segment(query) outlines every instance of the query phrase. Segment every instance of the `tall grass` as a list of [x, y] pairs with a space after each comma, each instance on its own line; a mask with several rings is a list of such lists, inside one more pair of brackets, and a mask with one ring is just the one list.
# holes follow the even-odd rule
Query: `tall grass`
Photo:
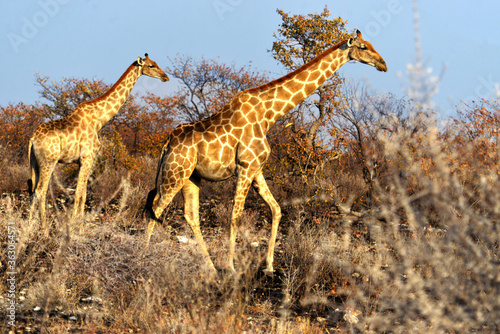
[[[500, 325], [500, 273], [499, 246], [500, 186], [498, 170], [483, 170], [472, 177], [460, 168], [460, 158], [430, 127], [422, 136], [416, 137], [402, 130], [388, 139], [379, 137], [384, 148], [380, 157], [388, 166], [384, 174], [374, 180], [371, 205], [365, 211], [353, 212], [346, 192], [359, 193], [355, 182], [348, 183], [340, 170], [332, 171], [329, 183], [345, 185], [325, 203], [306, 202], [303, 193], [315, 194], [314, 184], [302, 185], [299, 191], [271, 184], [271, 189], [283, 206], [283, 217], [276, 249], [274, 278], [261, 273], [269, 232], [270, 213], [251, 192], [239, 232], [235, 275], [225, 269], [233, 188], [234, 182], [205, 185], [201, 201], [203, 233], [220, 276], [212, 280], [180, 211], [181, 202], [177, 199], [164, 218], [165, 224], [155, 230], [150, 248], [144, 249], [144, 222], [140, 211], [154, 174], [155, 160], [145, 160], [145, 170], [132, 175], [124, 170], [106, 169], [91, 182], [89, 200], [91, 207], [83, 219], [75, 221], [68, 218], [64, 209], [69, 204], [53, 201], [50, 232], [41, 231], [38, 222], [30, 224], [26, 218], [27, 198], [19, 193], [4, 193], [0, 205], [1, 280], [0, 289], [4, 301], [0, 313], [1, 325], [7, 332], [5, 302], [7, 270], [6, 264], [7, 224], [14, 221], [18, 232], [16, 248], [17, 325], [41, 332], [65, 333], [69, 331], [94, 332], [207, 333], [314, 333], [489, 333], [498, 332]], [[472, 145], [464, 150], [475, 150]]]

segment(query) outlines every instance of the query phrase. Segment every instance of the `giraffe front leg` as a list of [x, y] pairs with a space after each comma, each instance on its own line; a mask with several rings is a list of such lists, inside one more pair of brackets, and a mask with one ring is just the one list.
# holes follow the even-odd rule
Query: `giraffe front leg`
[[82, 157], [80, 161], [80, 167], [77, 185], [75, 195], [74, 207], [73, 212], [73, 219], [79, 218], [83, 217], [85, 202], [86, 202], [87, 188], [88, 179], [91, 169], [93, 161], [93, 157]]
[[211, 270], [212, 272], [216, 273], [215, 267], [211, 259], [205, 242], [201, 233], [200, 227], [199, 212], [199, 182], [200, 180], [192, 176], [189, 180], [187, 180], [182, 189], [184, 200], [184, 216], [186, 220], [190, 226], [194, 234], [198, 244], [201, 252], [207, 265]]
[[264, 177], [261, 171], [256, 175], [253, 184], [252, 184], [264, 201], [267, 203], [271, 210], [272, 214], [272, 220], [271, 235], [269, 241], [268, 250], [266, 259], [266, 263], [267, 267], [264, 271], [267, 275], [272, 275], [273, 271], [273, 263], [274, 251], [278, 228], [281, 217], [281, 210], [279, 205], [273, 196], [268, 187]]
[[229, 251], [229, 261], [228, 263], [229, 269], [235, 272], [234, 263], [235, 251], [237, 232], [244, 207], [244, 205], [248, 191], [250, 187], [252, 178], [248, 177], [250, 171], [242, 169], [238, 174], [238, 178], [232, 212], [230, 232]]

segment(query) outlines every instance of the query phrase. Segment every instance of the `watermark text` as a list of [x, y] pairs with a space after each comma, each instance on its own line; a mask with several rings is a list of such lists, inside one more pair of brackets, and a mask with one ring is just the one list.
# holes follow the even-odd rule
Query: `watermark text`
[[37, 36], [41, 28], [45, 27], [49, 23], [50, 19], [56, 16], [60, 11], [60, 6], [66, 4], [71, 0], [40, 0], [38, 3], [39, 9], [34, 14], [29, 17], [21, 17], [22, 24], [19, 32], [14, 32], [12, 31], [7, 34], [7, 38], [11, 46], [16, 53], [18, 53], [22, 45], [26, 44]]
[[17, 273], [16, 268], [16, 252], [15, 248], [16, 244], [16, 227], [14, 222], [9, 222], [7, 226], [8, 230], [7, 260], [7, 273], [6, 271], [7, 279], [7, 294], [6, 313], [7, 324], [11, 326], [15, 326], [16, 310], [16, 277]]
[[243, 0], [217, 0], [213, 2], [213, 6], [220, 20], [224, 20], [224, 16], [225, 16], [227, 12], [232, 12], [235, 8], [237, 6], [241, 4]]
[[370, 14], [374, 20], [369, 21], [364, 27], [364, 33], [369, 37], [374, 37], [379, 35], [383, 28], [386, 28], [391, 22], [394, 16], [399, 14], [403, 11], [403, 7], [400, 0], [388, 0], [386, 6], [386, 8], [375, 11], [376, 10], [370, 10]]

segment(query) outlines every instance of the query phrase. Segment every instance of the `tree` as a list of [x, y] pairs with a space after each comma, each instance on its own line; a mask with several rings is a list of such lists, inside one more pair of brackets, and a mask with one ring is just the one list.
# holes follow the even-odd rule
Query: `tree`
[[[169, 98], [161, 98], [153, 94], [149, 94], [140, 98], [134, 94], [130, 94], [118, 114], [113, 117], [101, 130], [102, 135], [114, 138], [113, 142], [122, 145], [127, 148], [130, 153], [145, 153], [154, 155], [158, 153], [174, 124], [174, 119], [177, 111], [175, 107], [180, 99], [174, 96]], [[36, 74], [36, 83], [40, 86], [39, 95], [49, 102], [41, 105], [45, 113], [43, 121], [58, 119], [71, 113], [79, 104], [98, 97], [105, 93], [111, 86], [100, 80], [94, 80], [70, 78], [63, 78], [60, 82]]]
[[129, 137], [130, 146], [135, 148], [135, 152], [141, 154], [145, 153], [154, 156], [159, 156], [162, 148], [170, 133], [177, 123], [179, 111], [178, 106], [182, 98], [177, 95], [161, 97], [148, 92], [146, 96], [141, 97], [142, 102], [147, 106], [147, 111], [136, 114], [135, 117], [129, 117], [127, 125], [133, 135]]
[[40, 124], [47, 112], [44, 107], [38, 104], [32, 105], [27, 105], [21, 102], [15, 105], [11, 104], [5, 107], [0, 107], [0, 127], [2, 130], [0, 133], [0, 147], [9, 151], [18, 158], [22, 159], [27, 156], [27, 149], [30, 136], [35, 131], [36, 127]]
[[208, 60], [204, 58], [198, 61], [195, 60], [191, 57], [183, 56], [170, 61], [172, 66], [167, 68], [166, 72], [172, 77], [180, 81], [181, 87], [179, 92], [175, 93], [175, 97], [177, 101], [176, 105], [180, 121], [191, 122], [205, 118], [217, 112], [235, 95], [239, 92], [264, 83], [268, 81], [267, 76], [252, 69], [251, 66], [243, 66], [238, 68], [234, 65], [230, 66], [219, 62], [215, 60]]
[[453, 159], [457, 161], [456, 166], [454, 171], [461, 174], [463, 183], [477, 182], [480, 177], [490, 171], [496, 172], [497, 176], [500, 175], [499, 143], [500, 137], [499, 133], [500, 125], [500, 106], [499, 102], [495, 100], [491, 101], [483, 99], [483, 100], [472, 105], [465, 103], [463, 109], [458, 110], [458, 117], [450, 119], [453, 121], [448, 125], [445, 137], [449, 143], [448, 148], [451, 152], [455, 152]]
[[[158, 155], [174, 124], [179, 98], [175, 96], [165, 98], [161, 98], [153, 94], [141, 97], [131, 94], [117, 115], [110, 120], [103, 128], [100, 133], [103, 144], [100, 161], [112, 161], [107, 159], [112, 158], [115, 163], [130, 167], [133, 163], [135, 154], [141, 154]], [[100, 96], [108, 90], [110, 86], [101, 80], [93, 80], [70, 78], [64, 78], [60, 81], [52, 80], [48, 77], [43, 77], [37, 74], [35, 81], [40, 87], [39, 94], [48, 102], [42, 103], [38, 102], [33, 105], [26, 105], [21, 103], [0, 108], [0, 125], [3, 130], [0, 134], [0, 146], [8, 150], [20, 159], [26, 158], [29, 139], [39, 124], [61, 118], [69, 114], [81, 103]]]
[[367, 188], [363, 204], [370, 206], [374, 200], [373, 191], [375, 182], [381, 183], [387, 181], [381, 180], [380, 175], [388, 170], [388, 163], [384, 155], [384, 141], [405, 133], [418, 133], [420, 122], [414, 122], [409, 119], [411, 106], [406, 100], [397, 98], [391, 94], [379, 94], [368, 91], [365, 87], [357, 85], [348, 85], [344, 90], [345, 96], [334, 117], [330, 118], [336, 133], [331, 137], [337, 140], [334, 145], [343, 153], [340, 164], [350, 171], [353, 176], [361, 176]]
[[[339, 17], [330, 20], [330, 12], [326, 6], [321, 14], [296, 15], [292, 16], [279, 9], [277, 11], [282, 20], [281, 26], [274, 35], [276, 40], [273, 44], [271, 52], [274, 58], [284, 65], [288, 71], [292, 71], [310, 61], [329, 47], [350, 37], [345, 27], [347, 21]], [[300, 104], [291, 115], [295, 127], [304, 127], [306, 131], [306, 144], [309, 149], [313, 150], [319, 147], [316, 143], [320, 129], [324, 123], [326, 118], [330, 116], [336, 108], [342, 93], [340, 86], [344, 81], [337, 73], [324, 83], [321, 87], [316, 90], [314, 98], [307, 99]]]
[[[282, 164], [291, 163], [304, 179], [306, 183], [308, 175], [318, 176], [325, 166], [330, 163], [339, 156], [332, 146], [327, 145], [334, 139], [326, 140], [336, 131], [327, 131], [325, 125], [328, 119], [332, 117], [342, 100], [342, 92], [340, 88], [344, 80], [337, 72], [316, 90], [314, 94], [307, 98], [275, 125], [275, 129], [269, 135], [277, 150], [274, 154]], [[340, 17], [330, 18], [330, 12], [326, 6], [321, 14], [291, 15], [279, 9], [277, 11], [283, 21], [274, 36], [275, 40], [271, 50], [272, 56], [284, 66], [290, 72], [310, 61], [328, 48], [350, 37], [345, 27], [347, 22]]]
[[[439, 87], [447, 65], [443, 65], [443, 66], [440, 76], [432, 76], [432, 68], [426, 67], [426, 63], [422, 62], [422, 49], [420, 33], [418, 6], [418, 0], [412, 0], [414, 26], [415, 40], [415, 64], [407, 64], [407, 79], [408, 87], [404, 87], [403, 89], [407, 96], [415, 102], [422, 112], [431, 113], [436, 107], [436, 105], [431, 98], [439, 92]], [[399, 77], [403, 77], [401, 73], [397, 73]]]
[[49, 102], [42, 104], [46, 110], [46, 116], [47, 120], [52, 120], [64, 117], [71, 113], [78, 105], [84, 102], [98, 97], [105, 93], [111, 86], [106, 84], [101, 80], [93, 80], [70, 78], [64, 78], [59, 82], [52, 80], [48, 77], [42, 77], [37, 73], [35, 77], [36, 85], [40, 86], [39, 95]]

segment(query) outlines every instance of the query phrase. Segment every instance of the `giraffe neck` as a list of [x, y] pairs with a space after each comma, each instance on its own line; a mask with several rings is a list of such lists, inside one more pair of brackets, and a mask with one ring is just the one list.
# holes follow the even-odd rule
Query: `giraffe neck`
[[97, 130], [103, 127], [112, 117], [116, 115], [125, 102], [131, 91], [141, 74], [140, 67], [135, 65], [135, 63], [129, 66], [129, 67], [112, 87], [105, 93], [101, 96], [93, 100], [86, 102], [84, 106], [92, 108], [92, 112], [86, 115], [88, 120]]
[[265, 106], [263, 118], [269, 122], [268, 129], [280, 118], [292, 109], [310, 95], [339, 69], [343, 65], [349, 61], [347, 43], [347, 39], [331, 47], [313, 59], [296, 70], [283, 77], [248, 91], [260, 97]]

